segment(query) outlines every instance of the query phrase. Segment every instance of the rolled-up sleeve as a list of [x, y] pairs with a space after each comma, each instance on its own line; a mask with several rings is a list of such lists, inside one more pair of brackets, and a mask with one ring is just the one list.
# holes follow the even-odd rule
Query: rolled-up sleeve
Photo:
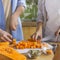
[[17, 5], [18, 6], [23, 5], [21, 6], [26, 7], [26, 0], [18, 0]]
[[43, 22], [43, 7], [44, 3], [43, 5], [43, 0], [38, 0], [38, 9], [37, 18], [37, 22]]

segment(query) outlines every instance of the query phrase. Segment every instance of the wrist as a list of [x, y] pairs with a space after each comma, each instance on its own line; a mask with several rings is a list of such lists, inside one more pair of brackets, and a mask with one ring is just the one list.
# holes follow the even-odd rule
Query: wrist
[[18, 18], [18, 15], [16, 11], [13, 15], [12, 13], [12, 17]]
[[5, 30], [0, 29], [0, 35], [2, 35], [4, 31]]
[[38, 22], [37, 25], [36, 32], [37, 32], [42, 35], [42, 24], [43, 26], [42, 22]]
[[37, 23], [37, 26], [36, 30], [38, 31], [42, 29], [42, 22], [38, 22], [40, 23]]

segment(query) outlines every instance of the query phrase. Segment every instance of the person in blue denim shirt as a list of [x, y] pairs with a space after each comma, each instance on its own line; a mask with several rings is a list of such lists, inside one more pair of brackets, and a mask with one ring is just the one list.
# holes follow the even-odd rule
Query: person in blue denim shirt
[[[10, 35], [7, 31], [6, 33], [6, 25], [5, 16], [4, 11], [5, 13], [4, 8], [2, 1], [3, 0], [0, 0], [0, 39], [3, 41], [10, 41], [11, 42], [13, 37], [14, 38], [18, 41], [21, 40], [23, 40], [23, 37], [22, 26], [20, 18], [20, 16], [22, 13], [22, 11], [23, 13], [26, 6], [26, 1], [24, 0], [10, 0], [12, 10], [11, 8], [11, 12], [12, 11], [10, 18], [9, 26], [10, 32], [11, 33]], [[4, 1], [5, 1], [6, 0], [4, 0]], [[8, 7], [7, 6], [7, 8], [8, 8]]]

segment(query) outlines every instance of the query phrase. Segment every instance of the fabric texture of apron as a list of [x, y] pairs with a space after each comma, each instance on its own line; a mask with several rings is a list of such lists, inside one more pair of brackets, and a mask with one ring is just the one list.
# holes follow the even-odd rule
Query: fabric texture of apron
[[[20, 18], [20, 15], [18, 18], [18, 25], [16, 31], [11, 31], [11, 33], [14, 39], [15, 37], [17, 40], [17, 41], [25, 39], [23, 37], [22, 26]], [[11, 0], [12, 10], [12, 15], [14, 13], [17, 7], [17, 1], [19, 0]]]

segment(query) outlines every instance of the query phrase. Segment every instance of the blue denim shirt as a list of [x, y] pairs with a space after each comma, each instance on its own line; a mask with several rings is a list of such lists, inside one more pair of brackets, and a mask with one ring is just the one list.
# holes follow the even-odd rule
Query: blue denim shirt
[[[19, 42], [19, 40], [23, 40], [23, 36], [22, 27], [21, 21], [19, 16], [18, 19], [18, 25], [16, 31], [11, 31], [11, 33], [13, 37], [14, 38], [16, 38]], [[2, 2], [2, 0], [0, 0], [0, 28], [4, 30], [7, 29], [4, 27], [6, 27], [5, 23], [5, 19], [4, 16], [5, 18], [4, 14], [4, 10]], [[26, 0], [11, 0], [12, 12], [12, 14], [16, 11], [17, 7], [21, 5], [24, 7], [26, 7]]]

